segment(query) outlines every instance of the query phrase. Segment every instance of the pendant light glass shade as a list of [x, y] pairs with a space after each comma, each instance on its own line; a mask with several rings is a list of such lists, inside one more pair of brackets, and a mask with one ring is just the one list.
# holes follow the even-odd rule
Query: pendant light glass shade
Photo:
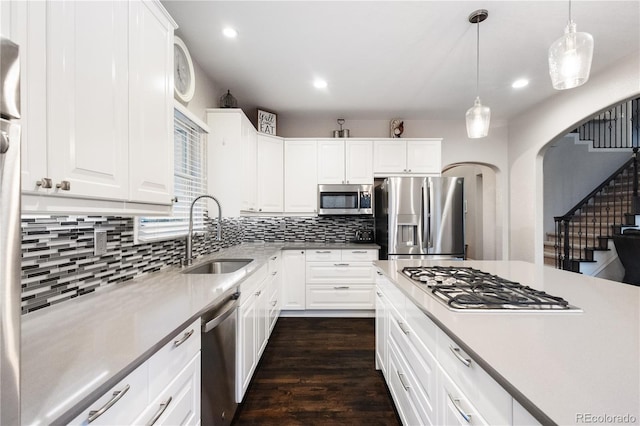
[[593, 54], [594, 41], [591, 34], [583, 32], [576, 32], [576, 24], [570, 19], [563, 36], [558, 39], [550, 46], [548, 55], [549, 71], [552, 82], [553, 88], [557, 90], [562, 90], [569, 89], [580, 86], [588, 81]]
[[482, 105], [479, 97], [476, 97], [473, 106], [466, 111], [466, 121], [467, 133], [469, 138], [479, 138], [486, 137], [488, 134], [490, 122], [490, 107]]
[[[470, 109], [468, 109], [465, 116], [467, 132], [469, 138], [479, 138], [486, 137], [488, 134], [490, 122], [490, 108], [481, 104], [479, 95], [477, 95], [475, 99], [474, 104]], [[476, 92], [479, 93], [479, 42], [480, 38], [479, 29], [479, 24], [488, 18], [488, 10], [481, 9], [473, 12], [468, 18], [469, 22], [477, 24], [477, 50], [476, 65], [477, 69], [476, 80]]]

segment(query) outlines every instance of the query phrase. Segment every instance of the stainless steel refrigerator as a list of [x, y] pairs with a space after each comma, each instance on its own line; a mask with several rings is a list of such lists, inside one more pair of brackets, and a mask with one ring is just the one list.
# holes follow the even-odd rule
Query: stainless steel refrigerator
[[20, 222], [21, 206], [20, 201], [20, 128], [14, 121], [20, 117], [20, 99], [19, 80], [20, 74], [18, 46], [0, 35], [0, 425], [20, 425], [20, 261], [20, 245], [21, 241]]
[[380, 259], [418, 258], [441, 259], [459, 258], [463, 260], [465, 253], [464, 224], [464, 179], [457, 177], [389, 177], [375, 186], [375, 203], [376, 243], [381, 246]]

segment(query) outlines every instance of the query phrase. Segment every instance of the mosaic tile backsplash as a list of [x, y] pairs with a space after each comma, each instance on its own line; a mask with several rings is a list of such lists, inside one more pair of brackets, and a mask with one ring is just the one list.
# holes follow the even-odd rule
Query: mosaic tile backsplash
[[[125, 217], [78, 216], [22, 216], [22, 314], [48, 307], [56, 303], [93, 292], [100, 287], [126, 281], [179, 263], [184, 256], [184, 238], [155, 242], [134, 244], [134, 218]], [[223, 218], [223, 241], [215, 241], [215, 229], [218, 219], [207, 219], [209, 233], [194, 238], [193, 253], [198, 256], [212, 253], [243, 242], [347, 242], [353, 239], [355, 230], [362, 228], [373, 230], [373, 219], [360, 217], [253, 217]], [[94, 256], [94, 229], [107, 230], [107, 254]]]

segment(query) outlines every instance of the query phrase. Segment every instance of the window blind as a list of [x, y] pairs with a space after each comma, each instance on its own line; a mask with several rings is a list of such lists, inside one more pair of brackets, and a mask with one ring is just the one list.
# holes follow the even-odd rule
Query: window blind
[[[175, 110], [174, 115], [174, 193], [177, 200], [173, 205], [171, 217], [140, 217], [136, 222], [136, 240], [141, 241], [153, 241], [185, 237], [188, 231], [189, 211], [191, 203], [196, 197], [207, 193], [206, 182], [206, 132], [180, 111]], [[205, 199], [194, 206], [193, 215], [193, 232], [205, 230], [204, 215], [207, 204]]]

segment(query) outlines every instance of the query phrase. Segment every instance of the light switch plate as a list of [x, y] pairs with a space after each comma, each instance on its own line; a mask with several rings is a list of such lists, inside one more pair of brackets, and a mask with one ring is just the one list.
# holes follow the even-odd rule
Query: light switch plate
[[96, 256], [105, 254], [107, 251], [107, 230], [97, 230], [97, 228], [94, 232], [94, 254]]

